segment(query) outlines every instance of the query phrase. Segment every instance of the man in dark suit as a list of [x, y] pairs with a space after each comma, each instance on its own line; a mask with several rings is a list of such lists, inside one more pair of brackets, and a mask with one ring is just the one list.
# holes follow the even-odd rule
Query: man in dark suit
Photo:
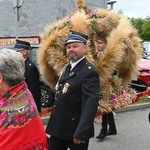
[[16, 51], [21, 53], [23, 56], [25, 60], [25, 73], [24, 78], [25, 76], [25, 82], [27, 83], [28, 87], [28, 88], [32, 94], [38, 109], [39, 113], [41, 112], [41, 91], [39, 79], [39, 72], [36, 66], [29, 58], [29, 53], [31, 49], [30, 44], [29, 42], [18, 40], [16, 40], [16, 42], [15, 47], [14, 47]]
[[86, 43], [87, 43], [88, 36], [84, 34], [74, 31], [70, 31], [66, 40], [65, 44], [67, 55], [70, 61], [70, 63], [65, 66], [60, 77], [56, 86], [55, 102], [53, 108], [46, 130], [47, 134], [51, 135], [49, 142], [49, 150], [66, 150], [70, 147], [70, 150], [88, 150], [89, 139], [94, 136], [94, 128], [93, 123], [95, 115], [97, 111], [98, 104], [99, 98], [99, 75], [97, 71], [92, 64], [91, 64], [86, 60], [85, 56], [87, 49]]

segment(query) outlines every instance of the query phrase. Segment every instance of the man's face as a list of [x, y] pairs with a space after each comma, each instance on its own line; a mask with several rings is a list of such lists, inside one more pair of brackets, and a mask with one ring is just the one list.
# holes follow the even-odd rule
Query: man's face
[[96, 49], [99, 51], [104, 51], [105, 47], [106, 47], [106, 43], [102, 41], [97, 40], [95, 43], [96, 45]]
[[28, 50], [24, 49], [17, 51], [18, 52], [22, 54], [25, 60], [27, 57]]
[[83, 45], [85, 44], [78, 42], [74, 42], [76, 43], [68, 43], [66, 46], [67, 55], [70, 61], [75, 62], [84, 56], [85, 56], [86, 52], [86, 45]]

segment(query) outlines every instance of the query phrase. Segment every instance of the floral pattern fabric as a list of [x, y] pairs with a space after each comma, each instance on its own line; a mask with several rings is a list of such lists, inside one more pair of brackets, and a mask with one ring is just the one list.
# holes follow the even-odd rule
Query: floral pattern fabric
[[3, 95], [0, 98], [0, 149], [7, 150], [27, 150], [25, 149], [32, 150], [46, 150], [47, 148], [47, 143], [46, 136], [42, 122], [39, 115], [34, 101], [32, 96], [30, 92], [27, 88], [26, 84], [23, 82], [16, 86], [15, 86], [8, 91]]

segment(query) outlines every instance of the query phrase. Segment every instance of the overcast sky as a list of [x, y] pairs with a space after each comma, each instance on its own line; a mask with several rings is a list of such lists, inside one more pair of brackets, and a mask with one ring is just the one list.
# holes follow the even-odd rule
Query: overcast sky
[[113, 9], [113, 10], [119, 12], [117, 11], [122, 10], [123, 14], [129, 16], [127, 17], [132, 17], [136, 18], [140, 17], [141, 18], [146, 18], [148, 15], [150, 18], [150, 0], [115, 0], [118, 1], [114, 4]]

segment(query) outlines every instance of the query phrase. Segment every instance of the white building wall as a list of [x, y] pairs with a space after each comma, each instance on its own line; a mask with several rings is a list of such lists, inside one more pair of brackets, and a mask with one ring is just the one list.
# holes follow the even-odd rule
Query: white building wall
[[[20, 19], [17, 30], [18, 36], [38, 36], [40, 32], [42, 32], [43, 31], [45, 26], [50, 23], [58, 20], [68, 15], [73, 11], [75, 10], [75, 4], [76, 0], [24, 0], [24, 1], [21, 12]], [[16, 23], [14, 9], [13, 7], [12, 0], [0, 0], [0, 37], [15, 37], [16, 35], [16, 28], [15, 21]], [[87, 6], [91, 9], [95, 9], [99, 7], [102, 8], [107, 8], [107, 0], [86, 0]]]

